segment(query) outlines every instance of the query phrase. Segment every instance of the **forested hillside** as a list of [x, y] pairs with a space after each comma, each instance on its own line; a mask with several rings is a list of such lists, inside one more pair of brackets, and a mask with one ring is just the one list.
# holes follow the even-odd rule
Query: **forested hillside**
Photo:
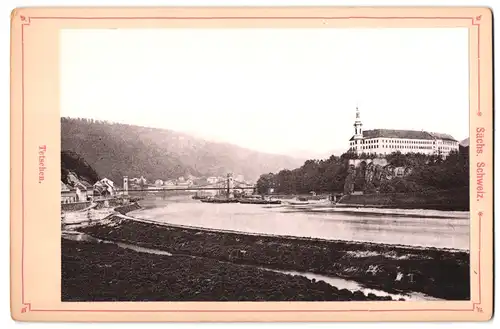
[[70, 173], [76, 176], [76, 178], [82, 181], [85, 181], [92, 185], [99, 180], [99, 176], [95, 170], [79, 155], [72, 151], [61, 151], [61, 181], [66, 184], [70, 183], [68, 180], [68, 176]]
[[[379, 192], [384, 193], [393, 193], [418, 192], [469, 188], [469, 148], [460, 146], [459, 152], [453, 152], [445, 159], [435, 155], [393, 153], [386, 156], [387, 166], [383, 166], [363, 163], [356, 168], [349, 165], [349, 159], [359, 158], [366, 159], [374, 156], [365, 155], [345, 154], [339, 157], [333, 156], [325, 160], [307, 160], [301, 167], [291, 170], [283, 170], [276, 173], [263, 174], [256, 183], [260, 193], [265, 193], [271, 186], [276, 193], [291, 194], [300, 194], [312, 191], [321, 193], [338, 192], [344, 192], [348, 194], [354, 190], [369, 193]], [[399, 167], [403, 169], [404, 173], [403, 177], [395, 176], [394, 169]]]
[[226, 143], [220, 143], [210, 142], [184, 134], [168, 130], [99, 121], [87, 119], [61, 118], [61, 128], [62, 150], [76, 152], [90, 164], [100, 177], [107, 177], [117, 182], [122, 180], [122, 176], [136, 177], [145, 176], [148, 180], [161, 179], [170, 179], [190, 174], [196, 176], [224, 175], [230, 172], [243, 175], [248, 179], [257, 179], [261, 173], [277, 171], [287, 168], [293, 168], [299, 166], [304, 161], [285, 156], [262, 153]]

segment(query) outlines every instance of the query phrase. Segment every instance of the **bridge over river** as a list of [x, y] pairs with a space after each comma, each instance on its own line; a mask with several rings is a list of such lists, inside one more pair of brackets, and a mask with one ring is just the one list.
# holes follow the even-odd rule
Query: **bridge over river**
[[123, 182], [123, 189], [118, 188], [117, 191], [121, 193], [126, 195], [129, 191], [138, 192], [157, 192], [180, 191], [194, 192], [209, 191], [214, 191], [218, 194], [223, 195], [227, 197], [234, 197], [234, 191], [248, 191], [255, 192], [257, 186], [247, 184], [247, 183], [234, 180], [231, 174], [227, 174], [226, 179], [213, 184], [190, 186], [183, 185], [181, 186], [162, 186], [152, 187], [137, 189], [129, 189], [128, 182], [128, 177], [124, 175]]

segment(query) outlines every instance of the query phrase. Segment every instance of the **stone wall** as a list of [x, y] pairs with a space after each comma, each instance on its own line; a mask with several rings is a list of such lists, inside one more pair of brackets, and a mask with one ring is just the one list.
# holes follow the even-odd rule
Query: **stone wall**
[[115, 208], [115, 212], [116, 211], [124, 215], [131, 211], [141, 209], [141, 207], [137, 202], [133, 203]]
[[362, 162], [366, 162], [364, 163], [369, 164], [371, 163], [374, 165], [378, 165], [383, 167], [387, 165], [388, 165], [388, 161], [384, 158], [375, 158], [373, 159], [350, 159], [349, 161], [349, 165], [353, 165], [355, 168], [359, 167]]
[[125, 200], [129, 201], [126, 199], [116, 198], [112, 198], [114, 199], [109, 199], [97, 200], [93, 201], [97, 204], [97, 209], [108, 207], [115, 207], [123, 205], [125, 203], [124, 199]]
[[66, 211], [75, 211], [82, 210], [90, 206], [91, 202], [76, 202], [72, 203], [61, 203], [61, 210]]
[[[95, 209], [110, 208], [117, 207], [127, 205], [129, 204], [129, 199], [125, 198], [124, 199], [120, 198], [115, 198], [111, 199], [94, 200], [93, 202], [96, 206]], [[82, 210], [90, 206], [92, 202], [86, 201], [84, 202], [61, 203], [61, 209], [64, 211], [77, 211]]]

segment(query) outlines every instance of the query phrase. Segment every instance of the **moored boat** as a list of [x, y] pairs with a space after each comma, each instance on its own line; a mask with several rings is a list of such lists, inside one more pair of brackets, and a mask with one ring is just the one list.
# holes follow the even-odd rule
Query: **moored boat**
[[239, 202], [243, 204], [281, 204], [281, 201], [279, 200], [268, 200], [258, 199], [254, 199], [248, 198], [250, 199], [240, 199]]
[[199, 200], [202, 202], [207, 203], [237, 203], [239, 202], [238, 199], [224, 198], [204, 198]]

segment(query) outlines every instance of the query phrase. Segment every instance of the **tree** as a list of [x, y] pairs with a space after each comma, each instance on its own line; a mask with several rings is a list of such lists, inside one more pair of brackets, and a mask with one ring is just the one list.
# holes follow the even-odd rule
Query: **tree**
[[260, 194], [267, 194], [270, 188], [274, 187], [275, 185], [274, 178], [275, 180], [275, 178], [273, 173], [269, 173], [260, 176], [256, 184], [257, 192]]
[[92, 166], [90, 166], [85, 159], [78, 154], [72, 151], [61, 151], [61, 180], [67, 184], [67, 177], [70, 172], [72, 172], [82, 179], [88, 181], [88, 183], [93, 184], [99, 180], [99, 176]]

